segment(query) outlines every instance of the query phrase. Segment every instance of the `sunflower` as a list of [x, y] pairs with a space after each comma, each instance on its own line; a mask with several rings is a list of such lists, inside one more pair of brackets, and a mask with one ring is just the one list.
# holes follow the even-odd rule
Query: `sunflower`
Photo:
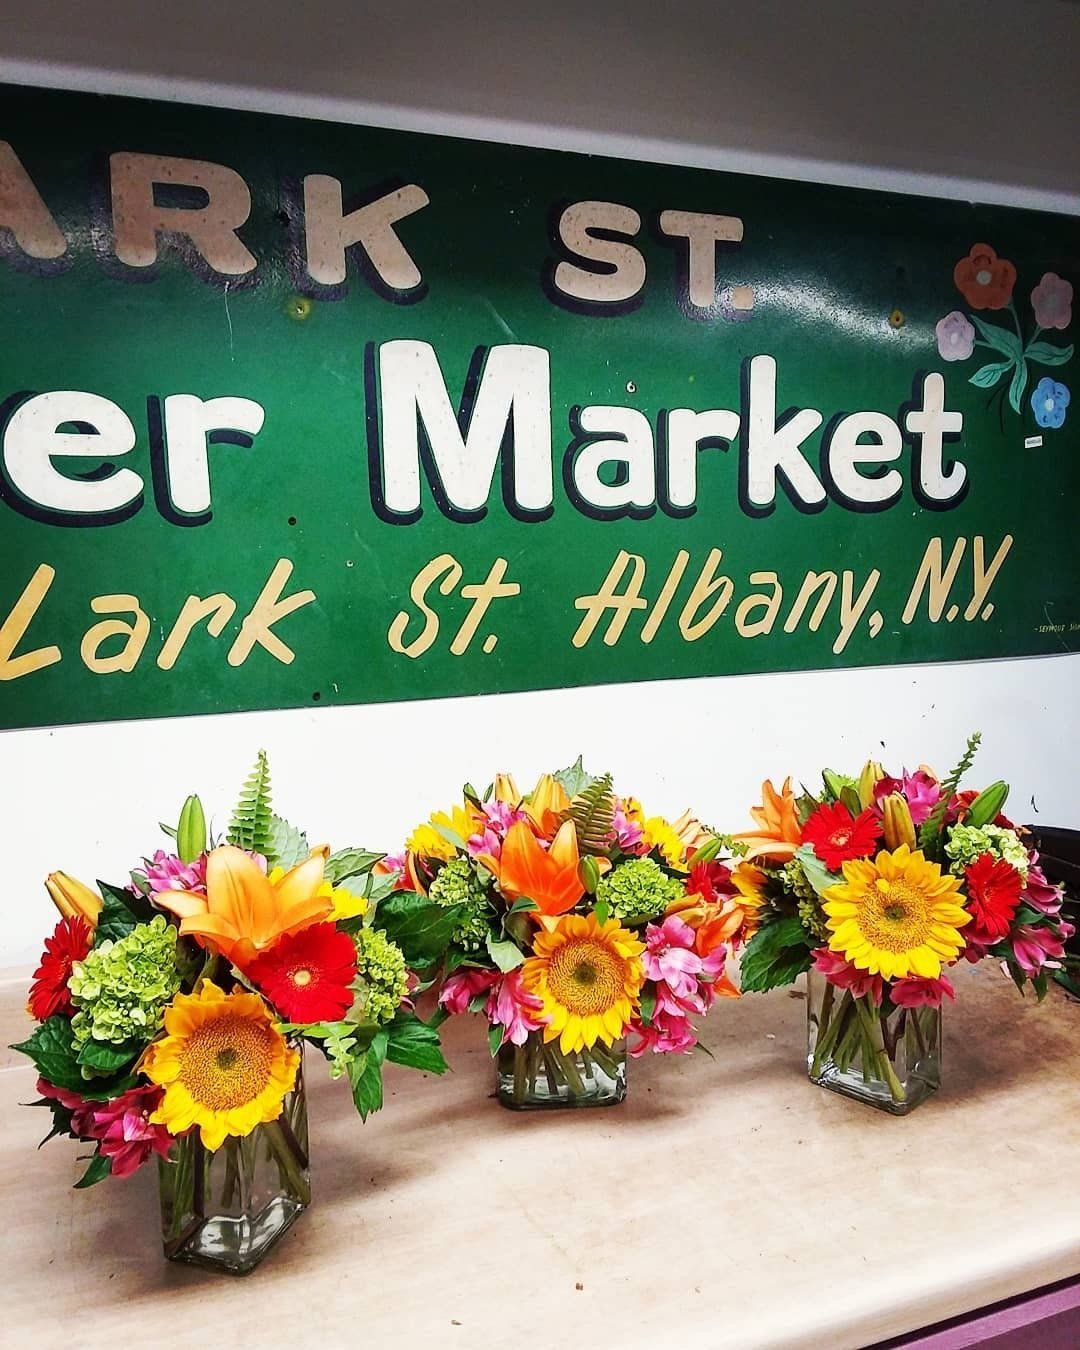
[[958, 930], [972, 918], [962, 907], [961, 881], [904, 844], [893, 852], [881, 851], [874, 860], [853, 860], [843, 862], [844, 882], [823, 890], [824, 909], [830, 934], [829, 949], [842, 955], [859, 969], [891, 979], [913, 975], [931, 979], [940, 977], [942, 964], [954, 961], [966, 943]]
[[141, 1065], [142, 1072], [165, 1092], [149, 1123], [163, 1125], [176, 1136], [198, 1125], [205, 1148], [219, 1149], [228, 1136], [247, 1136], [257, 1125], [278, 1119], [285, 1095], [294, 1087], [300, 1060], [299, 1053], [289, 1047], [272, 1022], [265, 1004], [257, 994], [238, 992], [229, 995], [208, 980], [195, 995], [178, 995], [165, 1014], [165, 1036], [150, 1046]]
[[523, 963], [522, 982], [526, 991], [542, 1000], [537, 1020], [545, 1019], [544, 1041], [559, 1040], [563, 1054], [591, 1047], [601, 1038], [607, 1045], [624, 1035], [635, 1012], [645, 973], [641, 958], [645, 946], [613, 918], [600, 925], [595, 916], [569, 915], [560, 918], [551, 931], [542, 931], [535, 937], [534, 956]]

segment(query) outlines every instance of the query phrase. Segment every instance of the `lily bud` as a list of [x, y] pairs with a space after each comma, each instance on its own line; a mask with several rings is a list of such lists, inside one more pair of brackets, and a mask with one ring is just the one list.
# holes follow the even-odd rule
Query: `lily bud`
[[512, 775], [504, 773], [498, 773], [495, 778], [494, 789], [494, 800], [501, 803], [507, 803], [516, 807], [521, 801], [521, 795]]
[[1003, 780], [999, 780], [978, 794], [968, 809], [964, 822], [968, 826], [980, 828], [992, 822], [1002, 810], [1009, 793], [1009, 786]]
[[861, 805], [864, 810], [872, 806], [875, 799], [874, 787], [885, 775], [881, 764], [872, 760], [868, 760], [860, 774], [858, 782], [858, 793]]
[[578, 873], [581, 883], [589, 894], [595, 894], [601, 877], [600, 868], [594, 856], [586, 855], [581, 858], [578, 865]]
[[916, 835], [909, 807], [905, 799], [899, 793], [892, 793], [885, 798], [883, 804], [883, 822], [886, 847], [892, 852], [905, 843], [912, 850], [916, 845]]
[[86, 885], [62, 872], [54, 872], [47, 877], [45, 884], [51, 899], [64, 918], [81, 917], [88, 923], [91, 928], [95, 928], [103, 903], [99, 896]]
[[177, 853], [183, 863], [192, 863], [205, 851], [207, 843], [207, 833], [205, 817], [200, 798], [196, 795], [189, 795], [185, 801], [180, 814], [176, 835]]

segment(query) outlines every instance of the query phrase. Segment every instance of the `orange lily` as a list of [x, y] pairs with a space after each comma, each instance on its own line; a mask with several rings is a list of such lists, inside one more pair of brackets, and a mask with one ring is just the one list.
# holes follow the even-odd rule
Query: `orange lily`
[[762, 785], [762, 806], [751, 808], [750, 814], [759, 828], [737, 834], [733, 837], [747, 845], [747, 851], [743, 856], [748, 859], [763, 858], [782, 862], [791, 858], [802, 842], [802, 834], [790, 778], [786, 778], [779, 794], [768, 779]]
[[279, 938], [327, 918], [334, 906], [330, 887], [324, 880], [325, 857], [320, 850], [283, 875], [277, 868], [268, 877], [248, 854], [232, 845], [223, 845], [209, 852], [206, 870], [207, 895], [177, 891], [159, 892], [155, 901], [181, 919], [180, 934], [194, 937], [241, 969]]
[[542, 849], [527, 822], [519, 821], [511, 825], [504, 840], [500, 858], [482, 854], [480, 860], [493, 873], [502, 894], [510, 903], [524, 896], [534, 901], [541, 917], [555, 917], [570, 911], [585, 892], [578, 872], [579, 852], [574, 823], [569, 820], [561, 826], [547, 851]]
[[549, 774], [545, 773], [541, 776], [524, 806], [526, 812], [536, 825], [543, 837], [548, 838], [554, 835], [562, 823], [563, 817], [570, 807], [570, 799], [564, 788]]
[[45, 885], [54, 904], [64, 918], [81, 917], [93, 931], [96, 926], [103, 903], [100, 897], [86, 885], [62, 872], [52, 872], [46, 879]]

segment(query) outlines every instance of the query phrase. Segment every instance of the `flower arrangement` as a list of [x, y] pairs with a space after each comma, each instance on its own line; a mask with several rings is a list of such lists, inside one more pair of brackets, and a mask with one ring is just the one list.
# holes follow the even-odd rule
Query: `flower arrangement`
[[758, 930], [746, 947], [741, 964], [742, 990], [765, 991], [811, 971], [809, 1068], [813, 1080], [902, 1114], [939, 1085], [940, 1004], [956, 995], [947, 971], [960, 960], [998, 959], [1021, 991], [1029, 982], [1041, 1000], [1073, 929], [1061, 916], [1062, 892], [1049, 884], [1025, 835], [1001, 813], [1009, 790], [1001, 781], [978, 793], [959, 790], [981, 737], [974, 735], [956, 769], [942, 782], [926, 767], [894, 777], [870, 761], [856, 779], [826, 769], [821, 791], [795, 794], [788, 779], [779, 792], [766, 781], [762, 805], [751, 812], [757, 828], [738, 836], [756, 873], [760, 902]]
[[726, 841], [686, 813], [674, 822], [645, 812], [638, 801], [616, 795], [610, 775], [592, 777], [579, 760], [571, 768], [541, 776], [531, 792], [522, 794], [511, 777], [501, 773], [482, 796], [467, 784], [462, 803], [419, 826], [408, 839], [403, 855], [380, 866], [394, 869], [397, 884], [458, 914], [442, 971], [438, 1001], [444, 1014], [482, 1011], [490, 1025], [490, 1050], [499, 1062], [499, 1100], [512, 1107], [594, 1104], [621, 1100], [625, 1093], [626, 1041], [631, 1038], [629, 1053], [687, 1053], [698, 1043], [692, 1017], [705, 1015], [716, 999], [739, 993], [726, 972], [727, 957], [756, 925], [757, 891], [746, 889], [741, 868], [719, 861]]
[[[1073, 357], [1075, 347], [1045, 340], [1044, 334], [1067, 330], [1072, 320], [1073, 284], [1052, 271], [1044, 273], [1029, 295], [1034, 323], [1030, 335], [1026, 340], [1013, 297], [1018, 275], [1015, 266], [986, 243], [976, 243], [954, 268], [954, 283], [972, 311], [1008, 311], [1013, 327], [990, 322], [978, 313], [953, 310], [936, 323], [935, 332], [939, 356], [949, 363], [969, 360], [979, 346], [993, 356], [970, 376], [970, 383], [985, 390], [999, 385], [1013, 411], [1019, 415], [1031, 376], [1030, 366], [1055, 367], [1067, 364]], [[1028, 399], [1037, 427], [1054, 431], [1063, 427], [1071, 397], [1069, 387], [1049, 376], [1039, 378]]]
[[[275, 1202], [288, 1222], [308, 1203], [306, 1125], [300, 1077], [304, 1041], [324, 1052], [333, 1077], [347, 1077], [362, 1118], [382, 1104], [381, 1069], [386, 1059], [438, 1074], [446, 1070], [437, 1030], [417, 1017], [410, 1000], [418, 975], [440, 959], [454, 924], [454, 913], [419, 895], [399, 894], [373, 871], [382, 855], [354, 847], [331, 853], [272, 812], [267, 758], [261, 752], [221, 842], [210, 839], [199, 797], [186, 800], [169, 850], [158, 849], [120, 886], [99, 882], [97, 891], [59, 872], [45, 884], [61, 915], [30, 986], [29, 1012], [39, 1025], [18, 1047], [37, 1066], [40, 1103], [53, 1114], [50, 1135], [67, 1135], [92, 1146], [80, 1187], [129, 1175], [154, 1156], [161, 1159], [167, 1254], [205, 1261], [214, 1242], [238, 1270], [262, 1253], [241, 1250], [245, 1233], [261, 1227], [241, 1206], [257, 1192], [256, 1173], [276, 1179]], [[218, 1231], [200, 1248], [207, 1224], [236, 1219], [231, 1238]]]

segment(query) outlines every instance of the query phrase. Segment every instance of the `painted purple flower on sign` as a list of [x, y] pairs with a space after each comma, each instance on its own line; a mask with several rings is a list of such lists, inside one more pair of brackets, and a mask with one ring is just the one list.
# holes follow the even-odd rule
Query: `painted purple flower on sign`
[[961, 311], [953, 311], [938, 321], [935, 330], [939, 354], [944, 361], [960, 361], [968, 359], [972, 355], [975, 339], [975, 328]]
[[1057, 429], [1063, 425], [1071, 398], [1070, 392], [1066, 386], [1045, 376], [1038, 384], [1031, 396], [1031, 404], [1037, 424], [1042, 428]]
[[1040, 328], [1062, 330], [1069, 326], [1072, 316], [1073, 285], [1053, 272], [1046, 272], [1031, 294], [1031, 301], [1036, 321]]

